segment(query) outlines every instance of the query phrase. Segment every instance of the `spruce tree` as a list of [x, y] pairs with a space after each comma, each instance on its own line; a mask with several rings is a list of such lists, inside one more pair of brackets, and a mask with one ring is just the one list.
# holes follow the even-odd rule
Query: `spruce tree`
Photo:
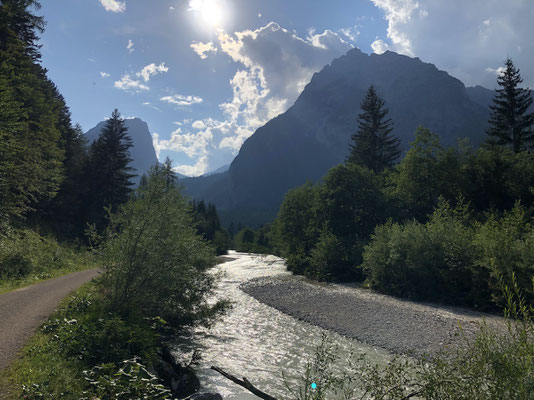
[[391, 134], [393, 127], [393, 121], [387, 117], [389, 110], [384, 108], [385, 102], [379, 98], [373, 85], [372, 84], [369, 88], [365, 97], [361, 104], [362, 113], [358, 115], [358, 131], [352, 135], [352, 143], [347, 163], [353, 163], [365, 166], [375, 172], [379, 172], [394, 165], [401, 152], [399, 139]]
[[505, 70], [497, 79], [500, 89], [495, 90], [497, 93], [493, 100], [493, 105], [490, 105], [491, 113], [489, 122], [490, 126], [487, 133], [490, 137], [488, 142], [503, 145], [510, 146], [515, 153], [529, 149], [534, 141], [534, 132], [532, 128], [534, 123], [534, 113], [529, 113], [528, 111], [533, 102], [530, 90], [518, 87], [523, 81], [520, 75], [520, 70], [515, 67], [511, 59], [507, 58], [505, 62]]
[[63, 163], [65, 152], [61, 142], [62, 134], [62, 112], [66, 109], [66, 105], [53, 84], [46, 76], [46, 71], [38, 62], [40, 57], [37, 34], [43, 30], [44, 22], [42, 18], [32, 14], [29, 7], [39, 8], [39, 2], [30, 0], [0, 0], [0, 81], [0, 219], [6, 220], [25, 215], [29, 210], [36, 209], [39, 203], [48, 202], [55, 196], [64, 177], [64, 168]]
[[133, 145], [131, 139], [127, 134], [127, 130], [118, 110], [115, 109], [103, 128], [98, 139], [91, 145], [87, 172], [90, 183], [89, 204], [89, 222], [96, 224], [98, 230], [105, 227], [106, 207], [115, 212], [118, 207], [129, 199], [133, 184], [130, 180], [137, 175], [130, 173], [134, 170], [129, 165], [131, 161], [129, 150]]

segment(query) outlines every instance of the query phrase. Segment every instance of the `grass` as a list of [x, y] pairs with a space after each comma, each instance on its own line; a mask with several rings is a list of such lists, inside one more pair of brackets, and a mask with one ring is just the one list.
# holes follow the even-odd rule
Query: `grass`
[[45, 280], [53, 278], [77, 271], [93, 268], [98, 266], [92, 254], [82, 247], [57, 242], [53, 237], [39, 235], [36, 231], [26, 230], [11, 231], [8, 235], [0, 237], [0, 294]]
[[[20, 358], [16, 360], [5, 370], [0, 373], [0, 399], [12, 400], [19, 399], [35, 400], [40, 399], [64, 399], [135, 398], [168, 399], [168, 391], [160, 385], [156, 377], [148, 372], [145, 365], [153, 365], [159, 346], [159, 329], [163, 326], [160, 321], [135, 316], [123, 318], [111, 311], [103, 300], [102, 291], [97, 279], [85, 285], [62, 301], [58, 309], [40, 328], [22, 350]], [[130, 393], [130, 397], [112, 397], [121, 393]]]
[[[13, 362], [11, 366], [0, 372], [0, 399], [12, 400], [24, 398], [23, 390], [24, 386], [29, 387], [35, 385], [48, 387], [50, 394], [57, 396], [44, 398], [77, 398], [75, 393], [81, 394], [85, 382], [81, 379], [83, 368], [83, 362], [74, 358], [66, 358], [61, 352], [58, 341], [52, 340], [52, 334], [45, 333], [41, 328], [23, 348], [20, 358]], [[58, 310], [50, 317], [49, 321], [65, 316], [65, 310], [75, 297], [93, 292], [95, 288], [94, 283], [88, 283], [62, 301]]]

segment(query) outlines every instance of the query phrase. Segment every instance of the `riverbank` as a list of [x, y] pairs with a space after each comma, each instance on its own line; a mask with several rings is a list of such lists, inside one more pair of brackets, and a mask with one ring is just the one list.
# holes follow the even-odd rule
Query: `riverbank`
[[[257, 300], [291, 316], [367, 344], [385, 349], [394, 353], [419, 355], [426, 354], [434, 354], [443, 347], [461, 345], [466, 338], [472, 338], [484, 320], [491, 325], [502, 324], [503, 318], [462, 308], [419, 303], [403, 300], [380, 294], [365, 289], [341, 285], [316, 283], [297, 276], [279, 277], [254, 279], [241, 285], [242, 290]], [[463, 334], [458, 334], [458, 326], [461, 326]]]

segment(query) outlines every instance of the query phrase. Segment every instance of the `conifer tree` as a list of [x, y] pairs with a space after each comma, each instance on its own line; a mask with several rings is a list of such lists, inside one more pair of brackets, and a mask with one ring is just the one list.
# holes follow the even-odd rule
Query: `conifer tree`
[[347, 163], [353, 163], [362, 165], [376, 172], [379, 172], [394, 165], [401, 152], [399, 139], [391, 134], [393, 127], [393, 121], [387, 117], [389, 110], [384, 107], [384, 101], [379, 98], [373, 85], [371, 85], [368, 90], [366, 96], [361, 104], [362, 113], [358, 115], [358, 131], [352, 135], [352, 143]]
[[137, 175], [130, 173], [134, 170], [129, 165], [131, 161], [129, 150], [133, 145], [131, 139], [127, 134], [127, 130], [118, 110], [116, 108], [105, 124], [97, 140], [91, 145], [87, 172], [90, 183], [89, 204], [90, 202], [88, 221], [97, 225], [97, 229], [105, 228], [105, 219], [106, 213], [105, 208], [110, 208], [112, 212], [128, 200], [129, 196], [132, 191], [131, 187], [133, 184], [130, 180]]
[[518, 87], [523, 81], [520, 75], [520, 70], [515, 67], [511, 59], [507, 58], [505, 62], [505, 71], [496, 79], [500, 87], [497, 92], [493, 101], [493, 105], [490, 105], [491, 113], [489, 122], [490, 126], [487, 132], [489, 136], [489, 142], [503, 145], [510, 146], [515, 153], [525, 150], [531, 147], [534, 140], [534, 133], [533, 129], [534, 119], [534, 113], [528, 111], [533, 102], [530, 90]]
[[37, 63], [40, 57], [37, 34], [43, 30], [44, 24], [43, 18], [33, 15], [29, 8], [33, 6], [38, 9], [39, 3], [34, 0], [2, 0], [0, 4], [0, 79], [0, 218], [6, 220], [23, 215], [41, 202], [47, 202], [55, 196], [63, 179], [64, 150], [61, 145], [62, 113], [67, 107], [53, 84], [46, 76], [46, 70]]

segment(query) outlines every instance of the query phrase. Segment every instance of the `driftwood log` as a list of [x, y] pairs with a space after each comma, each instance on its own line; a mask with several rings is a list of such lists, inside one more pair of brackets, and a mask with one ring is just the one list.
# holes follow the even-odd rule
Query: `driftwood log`
[[239, 385], [243, 387], [258, 397], [265, 400], [277, 400], [277, 399], [267, 394], [253, 386], [244, 376], [242, 380], [226, 372], [215, 366], [211, 366], [211, 369], [219, 373], [228, 379]]

